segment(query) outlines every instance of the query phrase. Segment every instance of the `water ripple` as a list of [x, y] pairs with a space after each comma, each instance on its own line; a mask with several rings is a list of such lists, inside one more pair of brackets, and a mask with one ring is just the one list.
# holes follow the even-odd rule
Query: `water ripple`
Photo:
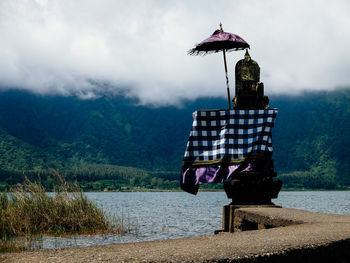
[[[90, 236], [82, 235], [77, 235], [65, 237], [57, 237], [45, 236], [38, 240], [37, 246], [44, 248], [54, 248], [76, 246], [85, 246], [144, 241], [159, 240], [171, 238], [184, 238], [203, 235], [213, 234], [214, 230], [221, 228], [222, 212], [222, 207], [230, 202], [227, 198], [225, 192], [201, 192], [196, 196], [191, 195], [183, 192], [132, 192], [128, 193], [116, 192], [100, 192], [92, 193], [90, 192], [86, 194], [90, 200], [94, 201], [106, 211], [113, 214], [127, 218], [132, 222], [137, 222], [139, 229], [139, 234], [113, 235], [115, 234], [94, 235]], [[284, 207], [295, 208], [318, 212], [341, 214], [350, 214], [350, 191], [314, 191], [310, 192], [281, 192], [278, 199], [273, 202]]]

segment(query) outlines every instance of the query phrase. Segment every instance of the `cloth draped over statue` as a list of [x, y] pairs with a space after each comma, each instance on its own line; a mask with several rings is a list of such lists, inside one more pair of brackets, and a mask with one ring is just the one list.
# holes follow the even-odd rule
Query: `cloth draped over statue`
[[200, 184], [207, 183], [217, 183], [222, 182], [229, 178], [239, 171], [255, 171], [254, 162], [251, 162], [253, 156], [271, 156], [273, 151], [272, 144], [271, 128], [274, 126], [274, 121], [279, 109], [268, 109], [266, 110], [205, 110], [195, 111], [193, 114], [194, 119], [183, 161], [181, 176], [181, 188], [189, 193], [196, 194]]

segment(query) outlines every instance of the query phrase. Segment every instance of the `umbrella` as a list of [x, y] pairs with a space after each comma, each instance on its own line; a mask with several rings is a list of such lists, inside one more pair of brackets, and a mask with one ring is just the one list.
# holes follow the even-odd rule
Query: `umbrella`
[[226, 56], [226, 51], [242, 50], [250, 47], [248, 43], [238, 35], [226, 32], [223, 31], [222, 25], [220, 22], [220, 29], [215, 31], [210, 37], [197, 44], [193, 49], [189, 50], [188, 55], [204, 55], [213, 53], [217, 53], [223, 51], [224, 62], [226, 79], [227, 93], [228, 95], [229, 109], [231, 109], [231, 104], [229, 84], [227, 69]]

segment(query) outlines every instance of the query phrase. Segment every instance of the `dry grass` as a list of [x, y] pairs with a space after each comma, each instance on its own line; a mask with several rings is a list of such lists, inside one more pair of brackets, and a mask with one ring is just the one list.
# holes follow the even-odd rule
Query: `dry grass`
[[[89, 234], [110, 232], [123, 234], [129, 230], [122, 218], [110, 220], [103, 210], [102, 210], [93, 202], [88, 199], [77, 185], [71, 185], [64, 181], [59, 177], [61, 183], [57, 188], [52, 195], [47, 193], [41, 184], [32, 182], [26, 179], [24, 183], [18, 185], [7, 193], [0, 194], [0, 250], [7, 251], [22, 249], [37, 235], [64, 235], [77, 233], [82, 234]], [[19, 237], [22, 241], [18, 242]]]

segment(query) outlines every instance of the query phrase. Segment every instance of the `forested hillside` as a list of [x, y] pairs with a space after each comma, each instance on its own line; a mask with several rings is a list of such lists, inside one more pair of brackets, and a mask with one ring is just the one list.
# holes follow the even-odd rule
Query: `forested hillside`
[[350, 89], [343, 89], [330, 92], [306, 93], [300, 96], [290, 97], [280, 97], [272, 98], [276, 106], [280, 109], [274, 132], [274, 155], [277, 171], [283, 174], [289, 173], [291, 176], [283, 178], [284, 183], [295, 184], [296, 187], [307, 186], [313, 188], [333, 188], [340, 184], [346, 185], [350, 185], [350, 153], [348, 149], [350, 146]]
[[[92, 100], [83, 100], [73, 97], [51, 96], [41, 96], [19, 91], [2, 91], [0, 95], [0, 179], [3, 187], [21, 180], [21, 173], [32, 176], [41, 175], [48, 185], [53, 185], [53, 179], [49, 177], [50, 169], [54, 169], [70, 179], [77, 180], [88, 189], [121, 189], [129, 187], [166, 188], [176, 188], [183, 154], [192, 122], [192, 112], [197, 109], [226, 108], [226, 99], [205, 98], [194, 101], [184, 101], [181, 107], [151, 107], [138, 105], [138, 101], [122, 97], [111, 97], [107, 96]], [[306, 93], [298, 96], [280, 96], [270, 97], [271, 106], [280, 108], [273, 134], [275, 167], [287, 187], [333, 188], [350, 185], [350, 154], [347, 148], [350, 146], [350, 89], [339, 89], [334, 91]]]

